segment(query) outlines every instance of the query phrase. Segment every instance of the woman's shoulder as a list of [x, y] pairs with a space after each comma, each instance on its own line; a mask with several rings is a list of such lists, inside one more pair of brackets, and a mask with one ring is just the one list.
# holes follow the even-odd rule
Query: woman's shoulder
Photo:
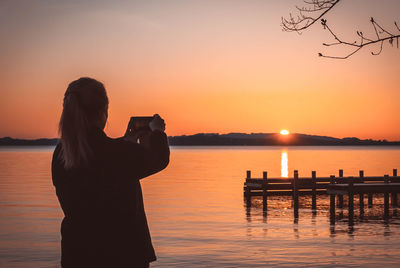
[[61, 142], [58, 142], [58, 143], [55, 148], [53, 152], [52, 161], [54, 165], [55, 161], [60, 158], [60, 156], [62, 148]]
[[53, 154], [56, 154], [60, 152], [61, 150], [62, 144], [61, 146], [61, 141], [59, 141], [55, 147], [55, 148], [53, 152]]

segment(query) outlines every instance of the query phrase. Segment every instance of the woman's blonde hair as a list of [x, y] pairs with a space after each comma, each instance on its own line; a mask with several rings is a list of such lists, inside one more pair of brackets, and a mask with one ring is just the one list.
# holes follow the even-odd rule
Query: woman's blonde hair
[[87, 166], [92, 155], [92, 150], [90, 146], [89, 135], [93, 128], [99, 125], [107, 113], [108, 107], [108, 97], [104, 85], [100, 82], [91, 78], [83, 77], [70, 83], [65, 93], [63, 103], [63, 109], [59, 124], [60, 139], [62, 152], [61, 156], [64, 163], [64, 167], [68, 169]]

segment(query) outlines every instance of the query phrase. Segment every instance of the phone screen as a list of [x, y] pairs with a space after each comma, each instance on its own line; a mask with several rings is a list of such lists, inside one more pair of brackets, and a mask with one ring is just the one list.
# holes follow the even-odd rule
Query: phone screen
[[141, 117], [131, 117], [128, 125], [128, 129], [127, 131], [128, 133], [140, 131], [150, 131], [149, 123], [153, 120], [153, 117], [143, 116], [139, 116]]

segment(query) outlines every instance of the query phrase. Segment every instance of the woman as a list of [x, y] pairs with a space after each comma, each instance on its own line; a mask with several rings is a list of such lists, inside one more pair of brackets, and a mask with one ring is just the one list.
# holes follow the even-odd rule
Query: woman
[[52, 178], [60, 204], [65, 216], [61, 224], [62, 246], [61, 264], [63, 268], [118, 267], [149, 267], [149, 263], [156, 260], [145, 215], [141, 188], [139, 180], [164, 169], [169, 163], [169, 151], [164, 122], [157, 114], [150, 123], [151, 132], [127, 134], [124, 138], [114, 139], [107, 137], [103, 131], [108, 117], [108, 98], [103, 84], [91, 78], [81, 78], [69, 84], [64, 96], [63, 109], [59, 125], [60, 141], [53, 154], [52, 167]]

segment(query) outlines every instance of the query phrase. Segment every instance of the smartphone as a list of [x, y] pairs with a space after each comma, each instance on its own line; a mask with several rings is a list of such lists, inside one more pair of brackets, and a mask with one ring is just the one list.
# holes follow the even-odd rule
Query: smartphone
[[131, 117], [128, 126], [127, 133], [134, 133], [140, 131], [151, 131], [150, 126], [149, 128], [149, 123], [153, 120], [153, 116], [133, 116], [135, 117]]

